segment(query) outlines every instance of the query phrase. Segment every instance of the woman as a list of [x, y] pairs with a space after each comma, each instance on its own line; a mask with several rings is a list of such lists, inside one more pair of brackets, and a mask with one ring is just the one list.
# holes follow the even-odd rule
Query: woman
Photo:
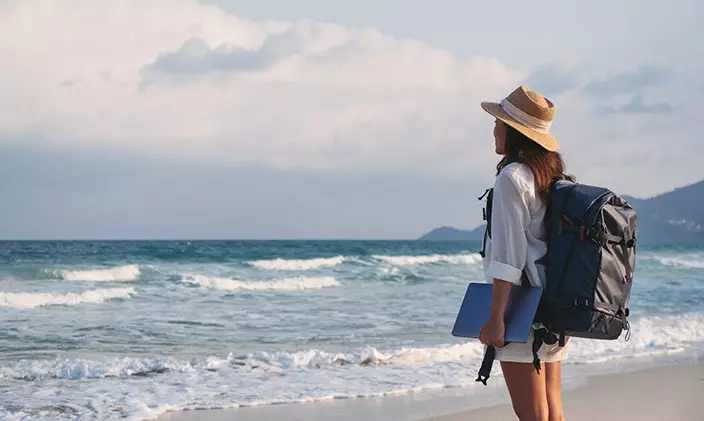
[[533, 286], [545, 286], [545, 267], [538, 262], [547, 252], [547, 238], [544, 220], [551, 182], [557, 178], [565, 178], [563, 159], [557, 151], [559, 144], [549, 129], [555, 115], [554, 103], [525, 87], [521, 86], [499, 103], [482, 102], [482, 108], [496, 118], [494, 131], [495, 152], [503, 157], [497, 166], [497, 175], [493, 192], [491, 220], [491, 236], [486, 239], [484, 267], [487, 279], [494, 284], [491, 317], [482, 328], [479, 339], [484, 345], [496, 347], [496, 360], [500, 361], [502, 369], [515, 412], [521, 421], [538, 420], [560, 421], [564, 419], [561, 392], [561, 363], [567, 356], [566, 347], [545, 344], [540, 348], [541, 371], [537, 371], [533, 365], [532, 341], [533, 331], [527, 343], [504, 343], [504, 312], [511, 287], [520, 284], [524, 272]]

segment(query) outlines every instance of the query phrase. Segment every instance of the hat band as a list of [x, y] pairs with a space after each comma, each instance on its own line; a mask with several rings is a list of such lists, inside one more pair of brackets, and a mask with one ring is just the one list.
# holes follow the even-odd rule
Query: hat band
[[526, 113], [514, 105], [506, 99], [503, 99], [500, 105], [505, 112], [514, 119], [525, 126], [535, 131], [542, 133], [549, 133], [552, 122], [539, 119]]

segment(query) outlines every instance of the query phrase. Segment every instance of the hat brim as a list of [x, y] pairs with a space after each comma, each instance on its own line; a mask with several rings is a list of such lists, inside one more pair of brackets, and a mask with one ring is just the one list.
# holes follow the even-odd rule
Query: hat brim
[[550, 151], [557, 151], [559, 148], [559, 143], [551, 132], [545, 133], [539, 132], [531, 129], [518, 122], [505, 112], [499, 103], [491, 102], [482, 102], [481, 107], [488, 113], [504, 122], [547, 150]]

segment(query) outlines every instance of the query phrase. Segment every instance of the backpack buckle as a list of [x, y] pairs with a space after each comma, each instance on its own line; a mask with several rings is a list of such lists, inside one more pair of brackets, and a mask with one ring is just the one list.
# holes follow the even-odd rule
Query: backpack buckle
[[587, 228], [585, 228], [584, 234], [587, 239], [599, 245], [602, 245], [601, 238], [602, 238], [600, 234], [599, 229]]
[[602, 228], [599, 228], [596, 233], [595, 235], [595, 239], [599, 245], [604, 246], [606, 242], [605, 232], [604, 232]]
[[570, 227], [574, 227], [574, 222], [565, 214], [563, 214], [561, 218], [558, 221], [558, 234], [560, 234], [561, 235], [564, 231], [564, 222], [567, 222]]
[[585, 309], [589, 308], [589, 300], [586, 298], [573, 298], [572, 305], [574, 308], [581, 309]]

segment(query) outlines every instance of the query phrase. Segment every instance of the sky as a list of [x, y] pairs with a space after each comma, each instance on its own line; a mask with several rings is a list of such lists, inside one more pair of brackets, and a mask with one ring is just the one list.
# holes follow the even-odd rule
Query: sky
[[481, 100], [499, 101], [521, 84], [535, 90], [556, 103], [555, 133], [570, 172], [581, 182], [606, 186], [621, 194], [650, 197], [703, 179], [701, 134], [704, 60], [704, 5], [698, 0], [565, 2], [360, 0], [352, 2], [265, 0], [105, 0], [0, 0], [0, 239], [177, 239], [222, 238], [247, 239], [413, 239], [438, 226], [472, 228], [481, 223], [481, 203], [476, 199], [493, 181], [497, 157], [493, 152], [493, 118], [480, 109]]

